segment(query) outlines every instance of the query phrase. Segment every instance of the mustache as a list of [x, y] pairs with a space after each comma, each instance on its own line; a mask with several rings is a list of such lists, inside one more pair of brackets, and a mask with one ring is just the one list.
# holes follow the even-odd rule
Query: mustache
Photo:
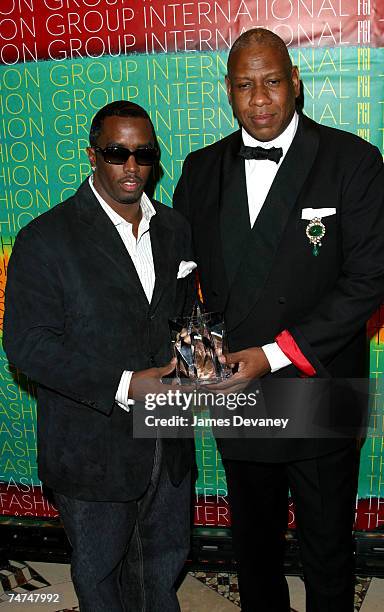
[[128, 182], [134, 182], [142, 184], [144, 182], [140, 176], [135, 174], [130, 174], [118, 180], [119, 184], [122, 184]]

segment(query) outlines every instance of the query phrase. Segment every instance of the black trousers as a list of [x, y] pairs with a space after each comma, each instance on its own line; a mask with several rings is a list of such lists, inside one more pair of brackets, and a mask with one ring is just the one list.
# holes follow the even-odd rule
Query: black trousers
[[286, 463], [268, 463], [224, 460], [232, 518], [233, 545], [239, 566], [239, 586], [242, 612], [290, 612], [288, 587], [284, 574], [283, 562], [288, 513], [287, 496], [289, 487], [295, 504], [297, 529], [306, 590], [306, 612], [353, 612], [353, 599], [354, 595], [352, 531], [357, 484], [359, 455], [354, 441], [345, 448], [317, 458]]

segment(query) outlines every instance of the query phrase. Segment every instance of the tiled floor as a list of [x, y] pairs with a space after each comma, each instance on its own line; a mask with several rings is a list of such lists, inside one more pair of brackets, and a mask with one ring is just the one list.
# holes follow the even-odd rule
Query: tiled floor
[[[67, 612], [71, 610], [79, 610], [70, 577], [69, 565], [37, 562], [22, 562], [10, 561], [8, 565], [4, 564], [0, 567], [0, 612], [7, 612], [19, 610], [25, 612]], [[239, 603], [236, 574], [220, 572], [191, 572], [185, 578], [178, 592], [182, 612], [239, 612]], [[358, 579], [356, 586], [356, 611], [365, 612], [381, 612], [384, 608], [384, 579]], [[292, 609], [296, 612], [305, 612], [305, 597], [302, 579], [295, 577], [288, 577]], [[14, 600], [11, 604], [7, 592], [14, 594]], [[25, 599], [24, 603], [15, 600], [16, 595], [18, 599]], [[38, 594], [38, 601], [31, 602], [31, 597], [37, 598]]]
[[[222, 573], [212, 572], [208, 573], [202, 572], [195, 572], [190, 574], [226, 598], [227, 598], [238, 606], [240, 606], [240, 599], [238, 589], [237, 576], [233, 573]], [[305, 594], [302, 579], [297, 577], [288, 577], [292, 606], [297, 612], [301, 612], [305, 610]], [[355, 612], [360, 610], [371, 581], [371, 578], [356, 578], [355, 595]]]

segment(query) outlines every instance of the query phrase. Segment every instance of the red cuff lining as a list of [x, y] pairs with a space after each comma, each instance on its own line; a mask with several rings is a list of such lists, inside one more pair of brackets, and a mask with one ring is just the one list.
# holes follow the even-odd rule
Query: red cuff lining
[[308, 376], [314, 376], [316, 373], [316, 371], [311, 364], [306, 358], [301, 351], [292, 336], [287, 330], [283, 330], [275, 339], [279, 347], [282, 351], [299, 370]]

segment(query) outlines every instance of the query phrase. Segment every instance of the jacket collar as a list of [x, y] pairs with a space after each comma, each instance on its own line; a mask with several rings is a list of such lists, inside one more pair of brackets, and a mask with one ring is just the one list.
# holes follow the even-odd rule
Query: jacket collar
[[[280, 167], [253, 229], [247, 233], [246, 240], [239, 253], [233, 252], [233, 256], [238, 258], [237, 270], [229, 291], [226, 310], [228, 317], [229, 329], [235, 327], [245, 319], [260, 297], [273, 265], [290, 215], [296, 206], [298, 198], [316, 157], [320, 139], [314, 123], [301, 115], [295, 137]], [[227, 159], [223, 163], [223, 171], [231, 158], [239, 191], [231, 194], [240, 200], [248, 216], [248, 207], [243, 203], [244, 195], [245, 175], [244, 164], [240, 173], [238, 162], [234, 156], [239, 139], [232, 139], [232, 146], [228, 148], [226, 153]], [[239, 214], [240, 220], [233, 219], [234, 224], [244, 224], [244, 211]], [[222, 174], [223, 184], [228, 179]]]
[[[148, 302], [133, 263], [112, 221], [101, 206], [91, 189], [87, 178], [79, 188], [74, 197], [76, 207], [84, 239], [92, 242], [94, 248], [102, 251], [113, 274], [113, 270], [121, 276], [121, 283], [127, 283], [134, 286], [144, 305], [148, 309]], [[159, 301], [167, 280], [168, 260], [171, 255], [167, 246], [170, 242], [171, 229], [161, 213], [161, 205], [154, 201], [150, 201], [154, 208], [155, 213], [150, 220], [150, 234], [155, 273], [155, 284], [152, 299], [149, 306], [151, 311], [155, 309]]]

